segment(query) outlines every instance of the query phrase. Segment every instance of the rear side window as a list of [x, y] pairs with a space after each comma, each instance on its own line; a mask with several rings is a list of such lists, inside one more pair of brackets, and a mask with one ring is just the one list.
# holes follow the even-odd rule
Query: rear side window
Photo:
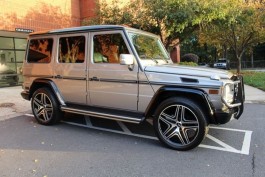
[[59, 56], [58, 56], [60, 64], [61, 63], [84, 63], [85, 53], [85, 37], [83, 36], [75, 36], [73, 37], [61, 37], [59, 40]]
[[27, 61], [30, 63], [50, 63], [51, 59], [53, 43], [53, 39], [48, 38], [45, 38], [41, 39], [34, 39], [30, 40], [29, 46], [28, 53]]

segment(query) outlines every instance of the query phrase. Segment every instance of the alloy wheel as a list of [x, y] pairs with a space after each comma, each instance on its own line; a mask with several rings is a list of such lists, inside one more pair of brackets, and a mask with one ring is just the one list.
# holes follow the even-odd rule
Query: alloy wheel
[[199, 123], [198, 119], [192, 110], [191, 110], [187, 107], [183, 105], [173, 105], [166, 107], [160, 114], [158, 118], [158, 126], [159, 132], [162, 136], [164, 140], [171, 144], [179, 146], [184, 146], [189, 144], [193, 142], [196, 138], [198, 134], [199, 127]]
[[51, 101], [49, 97], [44, 93], [37, 93], [33, 99], [33, 108], [35, 115], [40, 120], [44, 122], [48, 122], [51, 118], [52, 120], [53, 112], [53, 106]]

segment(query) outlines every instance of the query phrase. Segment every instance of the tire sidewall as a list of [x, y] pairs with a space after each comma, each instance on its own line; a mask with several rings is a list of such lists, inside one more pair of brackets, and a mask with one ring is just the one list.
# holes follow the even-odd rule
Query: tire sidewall
[[[199, 106], [191, 100], [186, 98], [179, 98], [173, 97], [175, 98], [170, 98], [164, 101], [160, 104], [155, 112], [154, 122], [154, 126], [155, 132], [157, 136], [162, 143], [168, 147], [176, 150], [183, 151], [192, 149], [196, 147], [201, 143], [205, 136], [207, 132], [207, 128], [208, 124], [206, 120], [205, 116]], [[165, 139], [161, 134], [159, 130], [159, 121], [158, 119], [160, 115], [163, 110], [172, 105], [182, 105], [190, 109], [196, 116], [198, 120], [199, 125], [198, 132], [196, 137], [192, 142], [187, 145], [177, 145], [170, 142], [166, 140]]]

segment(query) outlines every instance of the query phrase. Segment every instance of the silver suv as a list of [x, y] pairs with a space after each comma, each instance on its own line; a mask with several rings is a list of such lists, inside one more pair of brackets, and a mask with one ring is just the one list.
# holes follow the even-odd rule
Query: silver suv
[[24, 79], [22, 97], [31, 101], [32, 110], [36, 119], [40, 124], [47, 125], [58, 123], [63, 116], [62, 112], [67, 112], [139, 124], [149, 118], [153, 120], [153, 125], [157, 136], [164, 145], [177, 150], [187, 150], [197, 147], [206, 136], [209, 124], [225, 124], [232, 118], [238, 119], [243, 112], [244, 96], [244, 90], [242, 77], [234, 75], [226, 71], [206, 68], [180, 66], [173, 63], [158, 36], [143, 31], [121, 26], [92, 26], [72, 28], [29, 34], [27, 53], [23, 66]]
[[229, 60], [228, 60], [225, 58], [222, 58], [218, 59], [219, 60], [215, 63], [214, 63], [213, 67], [216, 68], [221, 69], [225, 69], [230, 70], [230, 64]]

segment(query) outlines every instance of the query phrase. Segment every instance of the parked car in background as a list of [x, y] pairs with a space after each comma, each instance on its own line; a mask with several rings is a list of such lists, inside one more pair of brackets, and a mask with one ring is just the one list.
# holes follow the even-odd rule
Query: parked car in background
[[209, 64], [208, 64], [204, 62], [200, 63], [198, 63], [198, 66], [203, 67], [210, 67]]
[[222, 58], [218, 59], [218, 60], [215, 64], [214, 62], [214, 66], [212, 67], [220, 69], [225, 69], [229, 70], [230, 68], [230, 63], [228, 59], [224, 58]]

